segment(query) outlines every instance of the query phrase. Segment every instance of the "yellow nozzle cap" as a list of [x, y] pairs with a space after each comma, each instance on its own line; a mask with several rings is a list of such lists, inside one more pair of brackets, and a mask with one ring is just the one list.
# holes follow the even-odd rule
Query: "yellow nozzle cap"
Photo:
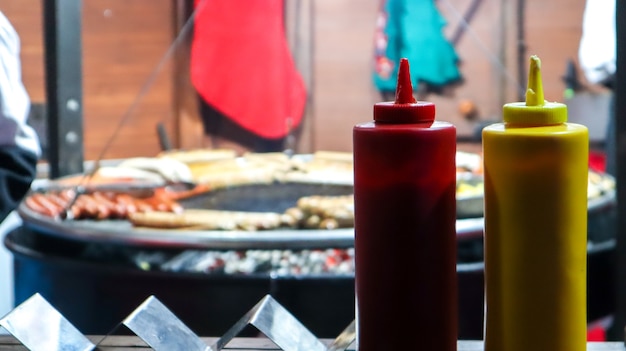
[[505, 123], [522, 124], [545, 125], [552, 124], [558, 124], [567, 122], [567, 105], [554, 102], [548, 102], [544, 100], [541, 73], [541, 61], [536, 55], [530, 56], [530, 65], [526, 95], [526, 102], [520, 102], [505, 104], [503, 108], [503, 119]]

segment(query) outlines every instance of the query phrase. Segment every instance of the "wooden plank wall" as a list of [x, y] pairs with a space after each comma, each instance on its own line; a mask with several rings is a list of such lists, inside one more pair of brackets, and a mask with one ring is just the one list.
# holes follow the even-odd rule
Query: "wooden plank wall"
[[31, 98], [34, 102], [41, 102], [45, 101], [45, 79], [43, 55], [44, 50], [43, 43], [42, 12], [41, 1], [37, 0], [24, 0], [20, 1], [0, 0], [0, 9], [13, 25], [20, 36], [21, 43], [22, 77], [28, 92]]
[[[83, 0], [83, 70], [85, 159], [94, 159], [100, 154], [120, 123], [122, 118], [137, 98], [140, 91], [172, 42], [174, 7], [172, 0]], [[150, 88], [137, 105], [106, 153], [104, 158], [120, 158], [143, 155], [155, 155], [159, 150], [155, 124], [163, 121], [171, 132], [175, 126], [173, 97], [172, 62], [168, 60]], [[45, 104], [43, 59], [42, 0], [0, 0], [0, 8], [14, 25], [21, 38], [24, 82], [34, 104]]]
[[[112, 135], [121, 118], [136, 104], [116, 138], [112, 143], [106, 158], [127, 157], [142, 155], [154, 155], [160, 150], [155, 125], [162, 121], [171, 132], [174, 126], [172, 57], [166, 60], [160, 71], [154, 72], [171, 44], [173, 33], [173, 2], [169, 0], [83, 0], [83, 34], [85, 111], [86, 159], [99, 152]], [[145, 85], [150, 86], [140, 98]], [[156, 74], [153, 81], [152, 74]]]
[[[287, 31], [291, 41], [297, 37], [300, 44], [294, 53], [310, 87], [310, 99], [305, 124], [298, 152], [310, 152], [318, 149], [351, 151], [351, 129], [354, 124], [371, 119], [372, 104], [381, 100], [371, 83], [373, 31], [380, 0], [286, 0], [289, 12], [296, 8], [303, 12], [288, 22], [290, 28], [299, 23], [298, 30]], [[99, 154], [121, 118], [136, 98], [142, 86], [173, 40], [174, 32], [182, 26], [189, 0], [84, 0], [83, 35], [84, 62], [85, 154], [87, 159], [93, 159]], [[516, 87], [526, 85], [517, 81], [516, 1], [500, 0], [482, 0], [476, 13], [456, 48], [462, 61], [461, 70], [466, 81], [449, 96], [428, 96], [437, 106], [439, 119], [449, 121], [457, 125], [459, 136], [470, 136], [475, 132], [476, 122], [467, 121], [457, 109], [462, 101], [471, 100], [478, 106], [480, 120], [499, 120], [502, 103], [518, 100]], [[155, 155], [159, 150], [155, 129], [156, 122], [164, 122], [178, 147], [189, 148], [211, 145], [202, 134], [193, 92], [190, 88], [184, 65], [179, 64], [186, 59], [188, 39], [175, 55], [179, 62], [168, 60], [163, 70], [111, 145], [107, 158]], [[527, 55], [538, 54], [543, 60], [546, 99], [561, 102], [564, 85], [562, 78], [568, 58], [576, 61], [584, 0], [527, 0], [525, 28]], [[44, 103], [42, 27], [41, 22], [41, 0], [0, 0], [0, 8], [14, 24], [22, 39], [23, 74], [25, 83], [34, 103]], [[458, 20], [467, 10], [471, 0], [437, 0], [437, 4], [448, 23], [445, 32], [448, 37], [463, 24]]]
[[[371, 83], [373, 25], [379, 4], [379, 0], [315, 0], [315, 61], [316, 82], [313, 94], [315, 103], [314, 123], [315, 127], [314, 148], [351, 151], [351, 129], [356, 122], [371, 120], [372, 104], [381, 100]], [[526, 84], [517, 80], [516, 50], [518, 43], [516, 39], [516, 1], [502, 0], [483, 0], [464, 35], [455, 48], [462, 61], [461, 68], [465, 81], [451, 96], [432, 95], [427, 98], [437, 104], [437, 118], [456, 124], [460, 136], [469, 136], [474, 133], [477, 124], [464, 119], [458, 108], [461, 101], [472, 100], [478, 107], [480, 120], [499, 120], [502, 103], [517, 101], [516, 86]], [[560, 78], [564, 75], [567, 59], [577, 60], [577, 52], [580, 35], [584, 0], [527, 0], [525, 20], [527, 55], [536, 54], [543, 60], [545, 97], [552, 101], [562, 101], [565, 86]], [[458, 18], [465, 13], [472, 2], [467, 0], [437, 0], [437, 5], [448, 23], [444, 30], [449, 39], [461, 23]]]

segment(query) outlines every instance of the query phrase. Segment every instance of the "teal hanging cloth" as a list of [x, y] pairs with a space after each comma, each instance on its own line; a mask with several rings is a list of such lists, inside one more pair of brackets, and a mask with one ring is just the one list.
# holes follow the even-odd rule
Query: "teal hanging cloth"
[[430, 93], [441, 94], [445, 87], [462, 82], [462, 77], [458, 68], [459, 59], [451, 43], [447, 41], [443, 34], [443, 28], [446, 24], [446, 20], [441, 16], [433, 0], [382, 0], [376, 25], [375, 44], [375, 59], [374, 82], [377, 89], [383, 93], [395, 93], [398, 65], [401, 58], [407, 58], [410, 63], [410, 70], [413, 85], [421, 93]]

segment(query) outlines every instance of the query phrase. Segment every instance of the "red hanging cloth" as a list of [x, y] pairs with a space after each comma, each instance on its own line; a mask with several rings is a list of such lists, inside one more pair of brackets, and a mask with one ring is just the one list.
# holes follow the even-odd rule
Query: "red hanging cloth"
[[245, 129], [261, 137], [273, 139], [285, 137], [288, 132], [288, 119], [292, 128], [296, 128], [302, 120], [306, 96], [305, 86], [302, 78], [296, 68], [286, 39], [284, 27], [284, 7], [283, 0], [196, 0], [196, 9], [194, 35], [191, 50], [191, 81], [203, 100], [218, 111]]

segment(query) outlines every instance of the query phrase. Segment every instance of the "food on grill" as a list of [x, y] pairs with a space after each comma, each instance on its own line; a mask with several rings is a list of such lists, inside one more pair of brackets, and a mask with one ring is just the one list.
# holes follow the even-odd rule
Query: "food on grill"
[[164, 151], [157, 155], [158, 158], [169, 158], [188, 164], [198, 164], [223, 160], [233, 159], [237, 158], [237, 154], [235, 150], [229, 149], [195, 149], [191, 150], [176, 150]]
[[71, 219], [125, 219], [134, 213], [158, 211], [177, 213], [183, 211], [182, 205], [168, 197], [167, 193], [163, 191], [155, 191], [153, 195], [146, 197], [138, 197], [128, 194], [109, 191], [93, 191], [76, 196], [74, 190], [67, 189], [58, 191], [48, 191], [44, 193], [35, 192], [27, 196], [24, 201], [25, 205], [31, 210], [41, 215], [58, 219], [64, 217], [67, 210]]
[[297, 203], [297, 207], [289, 208], [283, 213], [234, 211], [199, 209], [188, 209], [178, 212], [167, 212], [157, 211], [129, 214], [129, 220], [135, 226], [139, 227], [217, 230], [268, 230], [287, 227], [292, 228], [321, 229], [331, 229], [352, 227], [354, 222], [353, 195], [347, 196], [313, 196], [300, 198]]
[[275, 179], [275, 169], [269, 166], [247, 167], [239, 165], [234, 161], [221, 161], [209, 165], [205, 165], [202, 169], [192, 169], [194, 182], [207, 185], [212, 189], [230, 187], [247, 184], [271, 184]]
[[257, 153], [249, 152], [250, 153], [245, 153], [242, 157], [245, 161], [252, 164], [256, 163], [260, 165], [265, 165], [269, 163], [282, 166], [289, 166], [291, 159], [286, 153], [280, 152]]
[[615, 178], [601, 174], [596, 172], [590, 171], [588, 181], [588, 198], [591, 199], [601, 196], [610, 190], [615, 190]]
[[206, 185], [213, 189], [236, 186], [246, 184], [270, 184], [274, 182], [317, 182], [351, 184], [353, 175], [352, 164], [352, 154], [343, 152], [319, 151], [311, 155], [298, 155], [291, 157], [284, 153], [279, 152], [267, 153], [247, 153], [239, 157], [227, 150], [204, 151], [200, 150], [167, 152], [158, 157], [171, 157], [186, 164], [191, 173], [193, 183]]
[[353, 180], [353, 171], [352, 154], [350, 153], [323, 151], [319, 151], [314, 153], [310, 159], [306, 161], [295, 159], [292, 162], [292, 167], [290, 171], [283, 174], [280, 180], [294, 182], [321, 182], [329, 184], [352, 184]]
[[61, 209], [44, 195], [42, 194], [34, 194], [25, 198], [25, 203], [27, 207], [36, 212], [43, 215], [50, 217], [58, 217], [61, 213], [62, 209]]
[[354, 226], [354, 195], [346, 195], [344, 196], [311, 196], [300, 198], [295, 209], [291, 209], [291, 213], [297, 214], [297, 217], [302, 227], [313, 229], [327, 229], [348, 228]]
[[457, 171], [457, 175], [462, 177], [468, 175], [466, 174], [482, 175], [483, 171], [482, 167], [483, 165], [482, 156], [478, 154], [465, 152], [457, 151], [455, 160], [456, 164]]
[[[136, 158], [131, 158], [123, 161], [118, 165], [112, 168], [115, 168], [125, 170], [139, 170], [155, 174], [167, 182], [192, 182], [192, 173], [188, 166], [184, 163], [175, 159], [166, 157], [160, 158], [138, 157]], [[103, 172], [101, 168], [99, 172]]]
[[135, 213], [130, 215], [129, 219], [133, 225], [140, 227], [173, 228], [186, 228], [210, 230], [246, 230], [250, 231], [275, 229], [280, 227], [287, 226], [292, 222], [279, 213], [263, 212], [222, 211], [216, 210], [189, 209], [179, 213], [163, 212], [155, 212]]
[[[122, 162], [120, 167], [103, 167], [89, 182], [91, 190], [76, 197], [73, 189], [57, 189], [80, 184], [84, 177], [80, 176], [53, 182], [56, 188], [44, 188], [28, 195], [24, 200], [25, 207], [38, 214], [55, 219], [62, 219], [70, 202], [69, 217], [76, 220], [85, 219], [103, 220], [108, 219], [130, 220], [135, 226], [141, 226], [182, 229], [241, 230], [266, 230], [284, 227], [306, 229], [326, 229], [351, 228], [354, 224], [354, 195], [324, 196], [316, 194], [301, 197], [288, 209], [275, 212], [263, 212], [226, 211], [218, 206], [203, 204], [191, 206], [185, 200], [221, 189], [225, 191], [247, 185], [269, 185], [280, 191], [282, 184], [326, 184], [332, 186], [351, 186], [353, 177], [353, 166], [351, 153], [319, 151], [311, 155], [297, 155], [290, 157], [283, 153], [250, 153], [237, 157], [233, 150], [193, 150], [189, 151], [167, 151], [152, 159], [135, 158]], [[457, 152], [457, 191], [458, 208], [473, 217], [481, 215], [483, 186], [482, 171], [482, 160], [479, 154]], [[614, 178], [590, 170], [589, 177], [588, 195], [590, 200], [615, 190]], [[149, 182], [149, 187], [125, 191], [124, 182], [146, 172], [171, 185]], [[176, 188], [176, 180], [191, 179], [190, 183], [179, 183], [184, 186]], [[117, 186], [115, 191], [101, 190], [112, 184]], [[172, 169], [160, 169], [168, 164]]]

